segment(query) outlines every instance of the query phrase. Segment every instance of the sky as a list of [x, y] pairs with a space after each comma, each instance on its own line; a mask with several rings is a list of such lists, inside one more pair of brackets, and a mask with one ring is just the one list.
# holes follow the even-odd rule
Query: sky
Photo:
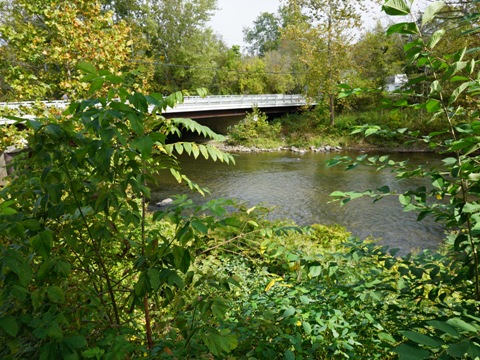
[[243, 41], [243, 27], [252, 27], [255, 20], [262, 12], [266, 12], [275, 13], [278, 9], [281, 3], [279, 0], [217, 0], [219, 10], [215, 14], [210, 23], [210, 25], [216, 33], [220, 34], [228, 46], [240, 45], [243, 49], [245, 45]]
[[[281, 0], [217, 0], [218, 9], [209, 24], [217, 34], [220, 34], [228, 46], [236, 45], [240, 45], [243, 51], [245, 48], [245, 44], [243, 41], [243, 27], [252, 27], [255, 20], [262, 12], [276, 13], [281, 4]], [[376, 19], [380, 17], [380, 12], [381, 6], [377, 4], [372, 6], [371, 12], [364, 16], [366, 26], [372, 29], [376, 23]], [[384, 14], [381, 19], [386, 20]], [[418, 3], [422, 3], [426, 0], [422, 0]]]

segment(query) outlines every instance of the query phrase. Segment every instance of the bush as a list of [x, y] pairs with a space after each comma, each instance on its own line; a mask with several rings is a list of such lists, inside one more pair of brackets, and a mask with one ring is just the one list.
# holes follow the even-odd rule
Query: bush
[[229, 143], [233, 145], [243, 145], [248, 147], [267, 148], [276, 148], [282, 145], [281, 126], [278, 122], [269, 123], [266, 114], [261, 112], [258, 108], [253, 108], [252, 112], [247, 114], [245, 119], [238, 124], [228, 129]]

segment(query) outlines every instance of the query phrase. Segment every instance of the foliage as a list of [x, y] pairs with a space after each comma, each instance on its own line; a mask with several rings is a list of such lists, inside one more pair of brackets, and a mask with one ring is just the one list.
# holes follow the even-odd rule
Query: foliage
[[[165, 98], [157, 94], [145, 95], [114, 85], [106, 96], [72, 103], [61, 117], [31, 120], [25, 123], [32, 132], [28, 138], [29, 152], [15, 158], [15, 179], [0, 192], [0, 231], [1, 271], [0, 316], [2, 345], [0, 351], [2, 358], [39, 358], [43, 359], [93, 357], [124, 358], [153, 348], [161, 321], [157, 323], [152, 314], [163, 316], [163, 307], [180, 300], [181, 309], [187, 306], [180, 295], [191, 277], [190, 266], [194, 259], [198, 241], [213, 223], [200, 221], [197, 214], [190, 214], [188, 221], [178, 216], [171, 218], [171, 230], [158, 220], [162, 217], [158, 213], [147, 226], [146, 200], [150, 194], [146, 183], [160, 169], [169, 169], [174, 177], [201, 192], [201, 188], [181, 174], [174, 154], [185, 152], [195, 157], [201, 156], [231, 163], [233, 158], [211, 146], [182, 142], [167, 144], [167, 136], [184, 128], [210, 137], [217, 138], [209, 129], [187, 119], [165, 119], [159, 114], [168, 106], [172, 106], [183, 98], [179, 92]], [[91, 81], [91, 93], [112, 80], [116, 85], [123, 79], [83, 62], [79, 66]], [[223, 352], [224, 337], [219, 336], [217, 340], [208, 340], [207, 348], [220, 347]], [[220, 205], [211, 205], [211, 211], [222, 214]], [[215, 310], [212, 316], [217, 317], [224, 312]], [[211, 315], [211, 303], [205, 311]]]
[[190, 0], [178, 2], [157, 0], [148, 2], [136, 1], [142, 9], [142, 17], [132, 19], [142, 31], [142, 35], [148, 40], [148, 48], [146, 52], [154, 66], [154, 77], [152, 86], [154, 90], [163, 93], [169, 93], [181, 90], [193, 90], [200, 87], [211, 88], [215, 77], [215, 69], [220, 66], [220, 56], [228, 50], [224, 43], [213, 32], [207, 25], [216, 7], [216, 0]]
[[129, 66], [131, 40], [128, 27], [122, 22], [112, 23], [112, 14], [102, 12], [97, 2], [93, 0], [83, 0], [70, 4], [63, 1], [48, 1], [38, 0], [32, 1], [16, 0], [3, 10], [0, 26], [0, 36], [5, 43], [0, 47], [1, 57], [4, 64], [2, 71], [4, 85], [1, 98], [11, 100], [44, 100], [48, 98], [60, 99], [64, 93], [73, 98], [81, 98], [87, 94], [87, 89], [79, 79], [80, 75], [74, 67], [80, 61], [87, 61], [114, 74]]
[[263, 57], [268, 51], [278, 50], [280, 39], [280, 30], [281, 24], [279, 24], [280, 20], [272, 13], [264, 12], [257, 17], [258, 18], [254, 21], [253, 28], [244, 28], [243, 32], [244, 34], [244, 40], [250, 45], [248, 50], [251, 55], [257, 55]]
[[370, 86], [360, 85], [360, 87], [385, 89], [387, 78], [389, 76], [404, 73], [405, 57], [403, 50], [403, 46], [405, 42], [399, 34], [387, 36], [385, 29], [379, 22], [376, 27], [372, 30], [362, 34], [360, 38], [352, 47], [353, 59], [355, 63], [355, 68], [359, 73], [359, 77], [366, 81], [370, 82]]
[[2, 125], [0, 128], [0, 152], [5, 150], [8, 147], [12, 146], [18, 149], [22, 149], [25, 145], [27, 134], [27, 130], [19, 130], [16, 126], [12, 125]]
[[322, 104], [328, 110], [330, 125], [334, 127], [335, 117], [335, 98], [338, 84], [342, 83], [349, 76], [348, 71], [352, 69], [351, 62], [347, 49], [353, 35], [351, 29], [359, 26], [361, 18], [359, 9], [361, 9], [366, 5], [361, 1], [301, 1], [291, 0], [289, 6], [294, 20], [285, 28], [284, 35], [287, 39], [294, 39], [300, 44], [301, 52], [300, 59], [308, 68], [308, 77], [306, 78], [308, 87], [307, 94], [316, 100], [318, 105]]
[[[367, 155], [347, 161], [350, 169], [362, 163], [370, 163], [382, 168], [390, 166], [399, 178], [421, 177], [429, 180], [429, 187], [424, 186], [399, 194], [392, 193], [388, 187], [362, 192], [336, 192], [332, 195], [344, 203], [359, 197], [371, 197], [376, 201], [385, 196], [396, 195], [406, 211], [417, 211], [419, 220], [431, 215], [450, 229], [449, 241], [456, 258], [451, 261], [452, 279], [447, 280], [449, 284], [462, 283], [460, 300], [448, 292], [440, 297], [440, 290], [434, 287], [427, 297], [440, 300], [435, 305], [437, 310], [444, 308], [446, 302], [452, 302], [456, 312], [453, 319], [442, 313], [433, 317], [428, 321], [420, 321], [412, 328], [399, 332], [408, 340], [393, 350], [403, 359], [435, 357], [443, 358], [478, 357], [480, 349], [478, 345], [478, 302], [480, 298], [480, 272], [478, 255], [479, 235], [478, 172], [479, 126], [478, 101], [479, 75], [475, 58], [466, 57], [475, 52], [465, 47], [449, 54], [437, 50], [446, 35], [446, 29], [441, 28], [432, 33], [428, 31], [428, 25], [433, 22], [444, 6], [443, 1], [432, 2], [426, 9], [420, 22], [404, 22], [393, 25], [386, 32], [392, 34], [397, 33], [414, 37], [404, 48], [412, 66], [422, 70], [421, 75], [411, 78], [407, 85], [423, 84], [428, 90], [422, 103], [412, 104], [407, 101], [409, 95], [417, 95], [410, 91], [403, 92], [404, 100], [390, 101], [391, 105], [409, 106], [426, 111], [443, 124], [442, 129], [417, 139], [445, 155], [442, 167], [430, 169], [424, 166], [410, 168], [406, 162], [398, 163], [385, 156], [371, 157]], [[410, 15], [410, 3], [400, 0], [391, 0], [384, 3], [383, 10], [390, 15]], [[366, 136], [387, 132], [378, 126], [362, 126], [357, 129]], [[397, 131], [413, 137], [418, 135], [403, 127]], [[347, 160], [339, 158], [330, 163], [334, 164]]]
[[281, 125], [277, 122], [270, 124], [267, 119], [267, 115], [259, 110], [258, 108], [254, 108], [251, 113], [247, 113], [246, 117], [238, 124], [230, 128], [228, 132], [229, 137], [228, 142], [231, 144], [239, 144], [250, 147], [269, 148], [276, 148], [281, 145], [280, 134]]

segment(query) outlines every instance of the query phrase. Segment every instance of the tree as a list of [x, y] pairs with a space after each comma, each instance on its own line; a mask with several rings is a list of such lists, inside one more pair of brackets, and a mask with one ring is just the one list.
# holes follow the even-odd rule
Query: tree
[[64, 94], [79, 97], [85, 95], [86, 89], [79, 80], [75, 67], [79, 61], [88, 61], [112, 73], [117, 73], [129, 66], [130, 52], [130, 36], [129, 29], [124, 22], [113, 23], [112, 14], [102, 12], [99, 3], [94, 0], [81, 0], [70, 3], [58, 0], [51, 1], [37, 0], [33, 1], [16, 0], [9, 5], [1, 7], [3, 20], [0, 26], [0, 36], [4, 43], [0, 50], [1, 57], [5, 65], [2, 71], [6, 91], [2, 91], [2, 97], [14, 100], [23, 100], [59, 98]]
[[191, 90], [199, 86], [210, 87], [215, 75], [219, 53], [228, 50], [222, 42], [206, 25], [216, 8], [216, 0], [189, 0], [180, 2], [159, 0], [152, 0], [149, 4], [149, 11], [144, 22], [149, 26], [144, 28], [144, 35], [149, 45], [148, 56], [155, 60], [155, 82], [157, 91], [170, 92], [174, 90]]
[[369, 82], [371, 88], [383, 89], [386, 84], [387, 77], [404, 72], [405, 61], [405, 57], [403, 49], [404, 41], [398, 34], [386, 35], [385, 29], [379, 21], [374, 29], [363, 34], [357, 42], [351, 46], [352, 57], [358, 73], [359, 77]]
[[332, 0], [323, 1], [319, 0], [289, 0], [288, 7], [291, 17], [295, 20], [287, 26], [284, 35], [288, 38], [297, 40], [302, 50], [301, 59], [308, 68], [308, 94], [317, 99], [318, 104], [323, 103], [328, 109], [331, 127], [335, 125], [335, 99], [338, 85], [344, 81], [352, 67], [349, 62], [348, 48], [352, 41], [354, 34], [352, 30], [360, 27], [361, 21], [361, 11], [364, 6], [364, 1]]
[[240, 92], [238, 81], [239, 79], [239, 70], [241, 65], [242, 57], [240, 50], [240, 46], [234, 44], [226, 53], [222, 54], [222, 58], [219, 62], [219, 68], [217, 71], [215, 80], [214, 89], [217, 94], [224, 95], [239, 94]]
[[249, 53], [253, 56], [258, 56], [263, 57], [269, 51], [278, 49], [280, 41], [280, 29], [281, 27], [280, 20], [274, 13], [264, 12], [255, 20], [252, 28], [243, 28], [244, 41], [249, 44], [248, 49]]
[[239, 88], [241, 94], [264, 94], [266, 91], [267, 74], [266, 73], [265, 63], [262, 58], [256, 57], [249, 57], [242, 60], [239, 76]]

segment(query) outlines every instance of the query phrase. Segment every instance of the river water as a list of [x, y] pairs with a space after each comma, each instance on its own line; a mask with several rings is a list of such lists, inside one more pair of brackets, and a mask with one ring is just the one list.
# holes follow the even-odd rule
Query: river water
[[[356, 199], [341, 207], [338, 203], [331, 203], [332, 199], [329, 195], [334, 191], [360, 191], [377, 188], [386, 185], [400, 193], [423, 184], [420, 180], [397, 181], [389, 169], [378, 172], [373, 167], [363, 166], [346, 172], [342, 166], [326, 168], [325, 162], [334, 156], [341, 155], [358, 156], [360, 153], [307, 153], [302, 155], [291, 152], [274, 152], [272, 153], [253, 153], [235, 155], [236, 165], [228, 165], [203, 159], [181, 158], [182, 169], [191, 179], [201, 186], [208, 188], [211, 194], [203, 197], [176, 183], [170, 175], [161, 176], [158, 186], [152, 191], [152, 200], [156, 202], [177, 194], [189, 194], [195, 202], [204, 202], [218, 197], [235, 198], [251, 206], [259, 204], [273, 208], [270, 218], [291, 219], [301, 226], [316, 223], [331, 225], [338, 224], [343, 226], [354, 235], [363, 239], [374, 237], [379, 244], [401, 249], [402, 253], [418, 249], [436, 249], [445, 236], [442, 227], [431, 219], [417, 221], [415, 212], [403, 212], [397, 197], [387, 197], [373, 204], [371, 199]], [[412, 163], [434, 163], [439, 161], [434, 155], [425, 153], [392, 154], [397, 161], [409, 158]]]

